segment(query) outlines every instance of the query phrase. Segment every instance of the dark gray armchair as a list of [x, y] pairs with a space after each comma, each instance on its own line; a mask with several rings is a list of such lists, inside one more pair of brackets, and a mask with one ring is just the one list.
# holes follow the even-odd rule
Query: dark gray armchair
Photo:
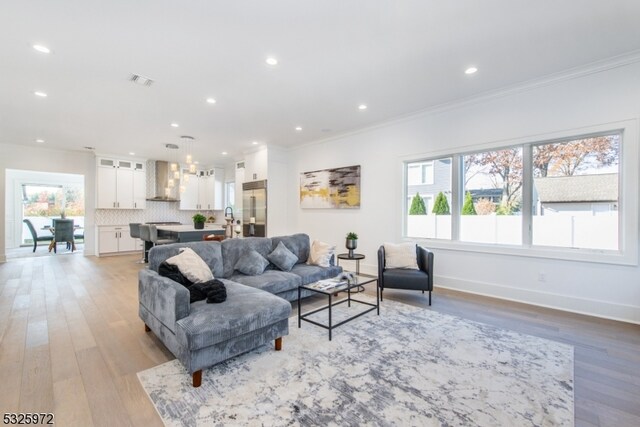
[[380, 298], [383, 299], [383, 292], [385, 288], [413, 290], [421, 290], [423, 294], [425, 291], [429, 291], [429, 305], [431, 305], [431, 295], [433, 288], [433, 271], [434, 253], [421, 246], [416, 245], [416, 252], [417, 262], [419, 269], [385, 268], [385, 251], [384, 246], [380, 246], [378, 253], [378, 285], [380, 289]]

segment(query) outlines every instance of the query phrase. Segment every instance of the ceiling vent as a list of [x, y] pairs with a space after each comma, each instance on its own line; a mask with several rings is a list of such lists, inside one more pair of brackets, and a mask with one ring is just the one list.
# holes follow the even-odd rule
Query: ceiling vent
[[151, 86], [154, 82], [154, 80], [144, 76], [136, 74], [131, 74], [129, 81], [142, 86], [147, 86], [147, 87]]

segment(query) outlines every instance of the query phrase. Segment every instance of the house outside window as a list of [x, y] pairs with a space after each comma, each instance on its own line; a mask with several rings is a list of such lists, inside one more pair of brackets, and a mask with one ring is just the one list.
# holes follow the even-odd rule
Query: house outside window
[[620, 134], [612, 134], [539, 145], [533, 146], [533, 203], [532, 244], [559, 247], [618, 250], [619, 198], [619, 170]]
[[434, 161], [423, 161], [423, 162], [410, 163], [407, 167], [408, 181], [409, 185], [430, 185], [434, 184]]
[[[451, 239], [451, 214], [437, 214], [433, 211], [440, 193], [446, 200], [446, 205], [451, 207], [452, 161], [451, 157], [429, 160], [422, 160], [406, 164], [407, 184], [407, 206], [406, 210], [407, 226], [407, 236], [411, 237], [426, 238]], [[425, 215], [409, 215], [412, 199], [418, 193], [424, 202], [425, 210]]]

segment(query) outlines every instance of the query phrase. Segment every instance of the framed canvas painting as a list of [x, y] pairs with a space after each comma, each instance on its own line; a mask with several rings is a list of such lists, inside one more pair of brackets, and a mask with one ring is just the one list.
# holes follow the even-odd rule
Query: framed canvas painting
[[300, 207], [305, 208], [356, 209], [360, 207], [360, 165], [352, 166], [306, 172], [301, 173], [300, 180]]

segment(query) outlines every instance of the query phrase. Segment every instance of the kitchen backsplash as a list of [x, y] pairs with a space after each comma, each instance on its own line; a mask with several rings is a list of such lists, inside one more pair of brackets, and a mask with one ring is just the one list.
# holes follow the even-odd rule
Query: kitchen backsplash
[[[168, 202], [146, 201], [146, 209], [136, 210], [112, 209], [97, 209], [95, 212], [95, 221], [96, 225], [126, 225], [129, 223], [137, 223], [171, 221], [177, 221], [187, 225], [193, 222], [192, 217], [197, 211], [184, 211], [178, 209], [179, 203], [175, 202]], [[223, 211], [199, 211], [208, 217], [214, 215], [217, 222], [222, 222], [223, 215]]]
[[[179, 202], [171, 202], [146, 201], [146, 209], [96, 209], [95, 214], [95, 224], [99, 226], [102, 225], [126, 225], [130, 223], [143, 223], [147, 222], [176, 221], [186, 224], [192, 224], [192, 217], [197, 211], [193, 211], [179, 210]], [[155, 161], [147, 161], [147, 171], [146, 175], [147, 187], [147, 197], [153, 197], [155, 182]], [[199, 211], [206, 216], [215, 216], [217, 222], [223, 222], [223, 211]]]

